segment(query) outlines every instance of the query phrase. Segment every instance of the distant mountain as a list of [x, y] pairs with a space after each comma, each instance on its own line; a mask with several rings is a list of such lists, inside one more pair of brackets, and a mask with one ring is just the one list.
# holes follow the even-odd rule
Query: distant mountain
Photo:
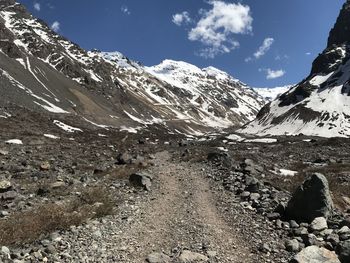
[[310, 75], [300, 83], [267, 105], [260, 111], [255, 120], [244, 127], [241, 132], [263, 135], [269, 134], [276, 135], [294, 135], [301, 134], [328, 137], [350, 137], [350, 1], [347, 0], [342, 9], [334, 27], [331, 31], [328, 40], [327, 48], [314, 61]]
[[270, 88], [253, 88], [254, 90], [255, 91], [269, 102], [276, 99], [276, 98], [289, 90], [293, 85], [288, 85], [286, 86]]
[[[66, 118], [73, 118], [90, 127], [101, 128], [111, 127], [133, 131], [155, 125], [172, 133], [198, 134], [231, 126], [241, 125], [253, 119], [261, 107], [265, 104], [265, 100], [249, 87], [225, 73], [212, 67], [201, 69], [187, 63], [167, 60], [155, 67], [145, 67], [117, 52], [86, 51], [53, 31], [42, 21], [33, 17], [24, 7], [13, 0], [0, 0], [0, 81], [2, 88], [0, 102], [0, 108], [5, 109], [8, 105], [13, 105]], [[1, 109], [0, 116], [4, 112], [11, 115], [11, 113]]]

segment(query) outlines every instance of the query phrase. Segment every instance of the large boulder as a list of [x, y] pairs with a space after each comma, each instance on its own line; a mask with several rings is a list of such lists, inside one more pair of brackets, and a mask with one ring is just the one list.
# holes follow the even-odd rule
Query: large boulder
[[290, 262], [291, 263], [341, 263], [336, 254], [335, 253], [324, 248], [320, 248], [316, 246], [309, 246], [296, 255]]
[[300, 222], [312, 222], [315, 218], [319, 217], [323, 217], [327, 219], [332, 213], [333, 209], [333, 204], [332, 199], [330, 194], [328, 182], [325, 176], [319, 173], [315, 173], [306, 179], [302, 185], [298, 187], [290, 200], [287, 205], [286, 212], [286, 217]]

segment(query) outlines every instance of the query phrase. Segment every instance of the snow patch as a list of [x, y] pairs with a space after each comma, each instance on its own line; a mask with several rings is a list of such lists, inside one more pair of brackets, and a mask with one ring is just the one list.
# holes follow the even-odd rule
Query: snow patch
[[60, 139], [60, 137], [50, 134], [44, 134], [44, 138], [45, 137], [52, 139]]
[[290, 176], [292, 177], [294, 176], [299, 172], [290, 170], [284, 169], [279, 169], [279, 171], [280, 175], [285, 176]]
[[12, 140], [8, 140], [4, 143], [8, 144], [12, 144], [21, 145], [24, 143], [20, 140], [18, 139], [10, 139]]
[[55, 119], [53, 123], [59, 127], [60, 128], [67, 132], [73, 133], [74, 132], [84, 132], [81, 129], [74, 127], [68, 125], [63, 123], [63, 122], [56, 120]]

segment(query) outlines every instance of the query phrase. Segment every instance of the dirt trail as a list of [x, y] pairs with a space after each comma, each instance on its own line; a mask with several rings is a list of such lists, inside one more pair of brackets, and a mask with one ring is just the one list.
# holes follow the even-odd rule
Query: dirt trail
[[123, 256], [120, 262], [144, 262], [148, 254], [152, 252], [175, 252], [185, 248], [204, 254], [208, 251], [216, 251], [216, 257], [209, 262], [249, 262], [249, 251], [239, 239], [235, 230], [221, 216], [216, 207], [216, 198], [210, 189], [207, 177], [201, 166], [197, 164], [171, 162], [168, 152], [163, 152], [156, 155], [156, 166], [149, 171], [156, 176], [159, 186], [151, 194], [149, 204], [140, 208], [140, 212], [133, 222], [119, 236], [115, 236], [115, 243], [119, 243], [124, 247]]

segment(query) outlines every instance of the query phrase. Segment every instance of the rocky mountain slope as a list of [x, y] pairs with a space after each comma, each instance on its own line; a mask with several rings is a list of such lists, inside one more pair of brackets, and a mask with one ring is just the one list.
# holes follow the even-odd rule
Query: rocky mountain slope
[[350, 1], [347, 0], [342, 9], [334, 27], [331, 31], [328, 40], [327, 48], [314, 61], [310, 75], [306, 79], [266, 106], [260, 111], [256, 119], [241, 130], [242, 132], [262, 135], [266, 134], [279, 135], [295, 135], [300, 134], [330, 137], [346, 137], [350, 136], [350, 62], [350, 36], [349, 32], [350, 16]]
[[167, 60], [155, 67], [145, 67], [128, 59], [118, 52], [109, 53], [97, 51], [85, 51], [75, 44], [54, 32], [42, 21], [33, 17], [24, 7], [13, 0], [1, 0], [0, 6], [0, 78], [2, 93], [0, 100], [1, 115], [5, 117], [12, 115], [6, 108], [14, 105], [54, 115], [64, 119], [74, 119], [73, 123], [89, 127], [125, 129], [133, 132], [151, 125], [159, 127], [173, 133], [199, 134], [210, 130], [223, 128], [234, 125], [241, 125], [253, 119], [265, 100], [250, 88], [227, 74], [214, 68], [201, 69], [186, 63]]

